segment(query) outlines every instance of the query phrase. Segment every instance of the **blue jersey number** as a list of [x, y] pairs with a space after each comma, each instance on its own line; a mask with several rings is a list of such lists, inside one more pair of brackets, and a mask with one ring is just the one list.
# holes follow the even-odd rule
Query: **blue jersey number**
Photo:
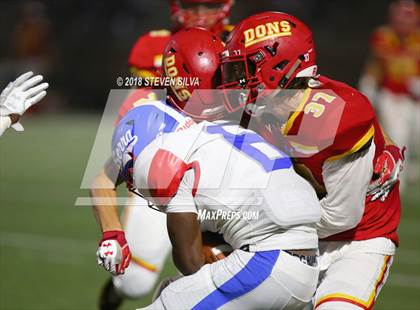
[[[287, 169], [291, 167], [292, 163], [289, 157], [268, 143], [259, 135], [253, 132], [245, 132], [241, 134], [233, 134], [227, 131], [221, 125], [211, 125], [206, 128], [208, 133], [213, 134], [220, 134], [231, 144], [238, 150], [244, 153], [262, 165], [262, 166], [266, 172], [274, 171], [280, 169]], [[268, 155], [268, 150], [272, 154]]]

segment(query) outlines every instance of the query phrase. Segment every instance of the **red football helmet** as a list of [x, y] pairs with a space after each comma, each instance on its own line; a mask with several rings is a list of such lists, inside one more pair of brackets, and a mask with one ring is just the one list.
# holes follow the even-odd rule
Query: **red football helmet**
[[293, 88], [302, 77], [315, 77], [317, 70], [314, 43], [311, 30], [302, 22], [293, 16], [279, 12], [264, 12], [252, 16], [239, 23], [233, 30], [227, 40], [225, 49], [221, 58], [221, 89], [243, 89], [247, 91], [243, 96], [236, 96], [234, 102], [226, 96], [224, 103], [229, 112], [235, 112], [247, 104], [254, 103], [258, 95], [277, 88]]
[[219, 67], [219, 55], [224, 49], [224, 45], [220, 38], [211, 32], [201, 28], [188, 28], [179, 31], [172, 36], [164, 51], [163, 58], [163, 63], [164, 75], [168, 77], [179, 79], [183, 84], [176, 84], [172, 83], [168, 90], [168, 100], [173, 106], [196, 119], [214, 119], [219, 117], [221, 111], [226, 112], [221, 100], [215, 100], [214, 96], [215, 88], [218, 84], [217, 77], [220, 77], [216, 73]]
[[231, 8], [234, 3], [234, 0], [170, 0], [171, 6], [171, 14], [174, 21], [179, 28], [197, 27], [201, 27], [211, 31], [217, 34], [222, 33], [224, 24], [227, 24]]

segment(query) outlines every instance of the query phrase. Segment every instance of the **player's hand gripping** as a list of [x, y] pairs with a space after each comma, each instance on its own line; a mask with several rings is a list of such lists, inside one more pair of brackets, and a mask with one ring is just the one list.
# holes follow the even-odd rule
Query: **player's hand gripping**
[[383, 152], [378, 158], [375, 164], [374, 169], [374, 181], [371, 182], [368, 189], [367, 195], [370, 201], [374, 201], [378, 199], [383, 202], [387, 197], [395, 184], [399, 179], [399, 173], [403, 170], [404, 154], [406, 147], [404, 147], [401, 149], [394, 145], [390, 145], [385, 147]]
[[102, 240], [100, 241], [98, 250], [96, 254], [97, 260], [98, 265], [103, 266], [105, 270], [109, 271], [112, 275], [124, 274], [125, 269], [127, 268], [130, 262], [131, 258], [131, 253], [128, 245], [123, 231], [115, 230], [103, 232]]
[[28, 108], [37, 103], [45, 97], [47, 89], [49, 85], [48, 83], [41, 83], [43, 80], [43, 76], [39, 75], [33, 76], [34, 72], [28, 72], [18, 77], [15, 81], [11, 82], [2, 92], [0, 96], [0, 116], [10, 116], [13, 128], [18, 131], [23, 131], [23, 127], [17, 120]]

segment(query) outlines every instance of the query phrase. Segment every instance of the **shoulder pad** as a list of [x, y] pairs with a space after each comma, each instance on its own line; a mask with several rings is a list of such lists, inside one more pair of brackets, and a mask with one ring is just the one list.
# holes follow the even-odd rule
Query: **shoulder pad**
[[159, 205], [166, 205], [177, 192], [183, 176], [189, 167], [183, 160], [167, 150], [159, 149], [156, 153], [151, 162], [147, 177], [148, 187], [151, 195], [158, 204]]
[[158, 205], [167, 205], [173, 196], [174, 197], [178, 191], [182, 179], [186, 171], [193, 169], [195, 176], [194, 185], [192, 189], [192, 195], [195, 196], [200, 176], [200, 167], [197, 161], [188, 164], [181, 158], [167, 150], [159, 149], [154, 156], [150, 164], [147, 179], [147, 185], [151, 195]]

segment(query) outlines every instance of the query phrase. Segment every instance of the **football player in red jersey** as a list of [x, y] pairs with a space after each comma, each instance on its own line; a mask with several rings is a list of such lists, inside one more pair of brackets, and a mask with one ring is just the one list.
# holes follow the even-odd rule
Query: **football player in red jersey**
[[[373, 33], [370, 41], [371, 53], [364, 73], [359, 84], [361, 91], [369, 97], [375, 105], [384, 128], [399, 145], [409, 145], [411, 150], [418, 149], [417, 137], [420, 132], [420, 53], [420, 7], [414, 0], [400, 0], [392, 3], [389, 12], [389, 24], [378, 27]], [[412, 168], [406, 171], [412, 171], [414, 177], [418, 177], [414, 173], [418, 171], [416, 160], [408, 161], [407, 167], [413, 164]], [[403, 176], [401, 186], [405, 184]]]
[[[114, 270], [114, 276], [111, 281], [107, 282], [102, 291], [100, 302], [100, 309], [115, 309], [121, 304], [123, 297], [134, 298], [139, 298], [149, 293], [153, 288], [163, 267], [165, 260], [171, 249], [171, 245], [166, 232], [166, 216], [147, 207], [142, 198], [135, 196], [124, 210], [123, 220], [124, 232], [121, 227], [109, 226], [100, 222], [103, 235], [101, 244], [118, 243], [122, 249], [126, 249], [126, 259], [119, 264], [119, 269]], [[189, 28], [179, 31], [171, 37], [164, 51], [164, 77], [200, 77], [199, 87], [213, 89], [212, 79], [219, 65], [218, 56], [223, 50], [224, 46], [220, 38], [207, 30], [196, 28]], [[96, 178], [90, 194], [94, 200], [94, 210], [96, 214], [108, 219], [115, 215], [116, 207], [103, 206], [99, 203], [95, 203], [95, 197], [106, 197], [113, 199], [116, 195], [116, 191], [112, 189], [99, 189], [103, 185], [108, 188], [115, 186], [107, 175], [108, 166]], [[133, 107], [146, 103], [157, 100], [156, 93], [153, 89], [140, 89], [130, 95], [120, 109], [118, 117], [121, 117]], [[193, 92], [195, 86], [189, 85], [180, 88], [173, 85], [168, 91], [169, 95], [168, 103], [180, 108], [182, 101], [177, 99]], [[195, 122], [189, 118], [185, 128]], [[211, 110], [212, 106], [207, 104], [206, 109]], [[127, 265], [131, 254], [131, 265]], [[97, 255], [102, 255], [100, 250]], [[176, 71], [176, 75], [172, 74]]]
[[[227, 102], [226, 107], [231, 112], [240, 111], [244, 106], [248, 111], [246, 115], [255, 114], [256, 125], [251, 122], [271, 143], [288, 145], [296, 161], [296, 167], [316, 188], [323, 207], [323, 217], [318, 226], [321, 243], [321, 266], [325, 270], [313, 303], [318, 309], [357, 308], [371, 308], [386, 278], [398, 240], [396, 229], [398, 225], [400, 205], [398, 187], [398, 182], [392, 187], [380, 186], [391, 175], [399, 171], [399, 165], [394, 165], [402, 160], [400, 152], [383, 134], [367, 98], [347, 85], [316, 74], [315, 50], [311, 33], [305, 25], [290, 15], [279, 13], [266, 13], [249, 18], [239, 24], [228, 41], [221, 68], [222, 76], [222, 89], [245, 89], [241, 102]], [[179, 76], [196, 75], [200, 77], [203, 72], [192, 72], [195, 62], [189, 62], [188, 49], [183, 49], [181, 45], [174, 44], [167, 52], [168, 60], [174, 53], [183, 57], [175, 62]], [[192, 114], [202, 111], [220, 111], [217, 103], [190, 111], [191, 107], [185, 107], [186, 100], [181, 100], [172, 94], [177, 106]], [[371, 192], [379, 195], [366, 196], [369, 186], [374, 187]], [[184, 62], [190, 65], [187, 70], [183, 67]], [[200, 117], [208, 114], [199, 112]], [[373, 175], [375, 181], [369, 184]]]
[[[114, 277], [106, 283], [102, 290], [99, 302], [100, 309], [116, 309], [121, 303], [124, 297], [131, 298], [140, 298], [148, 294], [152, 289], [162, 269], [166, 257], [170, 250], [170, 243], [165, 233], [161, 233], [161, 228], [166, 229], [165, 217], [150, 210], [139, 207], [135, 208], [129, 207], [125, 209], [124, 224], [126, 228], [128, 243], [136, 245], [131, 248], [133, 253], [131, 267], [127, 269], [124, 276]], [[230, 12], [235, 0], [169, 0], [171, 8], [171, 14], [174, 25], [173, 32], [189, 27], [202, 27], [211, 31], [224, 40], [233, 27], [228, 24]], [[134, 77], [150, 79], [164, 75], [162, 68], [162, 62], [163, 52], [171, 37], [172, 31], [162, 29], [149, 31], [138, 38], [131, 49], [128, 60], [130, 74]], [[159, 93], [150, 88], [143, 87], [136, 90], [123, 102], [119, 111], [119, 118], [123, 116], [132, 108], [142, 102], [159, 99]], [[108, 179], [103, 170], [97, 176], [95, 180], [96, 184], [108, 184]], [[150, 231], [150, 234], [140, 237], [135, 227], [143, 227], [143, 231]], [[155, 238], [148, 238], [154, 231], [158, 231]]]
[[[173, 31], [165, 30], [167, 29], [153, 30], [140, 36], [134, 44], [130, 52], [128, 62], [130, 72], [133, 77], [144, 78], [150, 79], [164, 75], [162, 67], [162, 62], [163, 52], [170, 39], [173, 32], [190, 27], [200, 27], [208, 30], [225, 40], [233, 26], [229, 24], [229, 17], [231, 8], [234, 4], [234, 0], [169, 0], [171, 8], [171, 12], [172, 20], [174, 24]], [[134, 106], [139, 99], [150, 100], [154, 100], [159, 99], [156, 92], [151, 88], [147, 88], [143, 87], [127, 98], [120, 108], [119, 117], [121, 117]]]
[[[188, 27], [201, 27], [214, 33], [224, 39], [234, 26], [228, 24], [228, 20], [231, 8], [234, 4], [234, 0], [169, 0], [171, 7], [171, 14], [174, 25], [173, 32]], [[153, 30], [139, 37], [133, 46], [130, 53], [128, 63], [129, 63], [130, 71], [133, 76], [146, 77], [160, 76], [162, 73], [162, 57], [163, 51], [170, 38], [172, 31], [164, 29], [160, 30]]]
[[397, 232], [400, 216], [399, 183], [397, 179], [390, 180], [390, 175], [398, 175], [403, 158], [399, 148], [383, 133], [368, 99], [358, 91], [345, 84], [317, 74], [314, 43], [310, 29], [298, 19], [287, 14], [275, 12], [266, 12], [249, 17], [237, 25], [228, 38], [221, 65], [221, 89], [229, 90], [234, 89], [243, 90], [243, 95], [235, 97], [226, 96], [225, 106], [230, 113], [244, 113], [243, 124], [259, 131], [263, 136], [274, 144], [289, 148], [297, 169], [316, 189], [322, 203], [322, 218], [317, 227], [320, 239], [320, 262], [323, 272], [314, 301], [315, 309], [371, 309], [387, 277], [398, 240]]
[[[99, 303], [101, 309], [116, 309], [124, 297], [133, 298], [140, 298], [148, 294], [152, 289], [163, 266], [166, 257], [170, 250], [170, 243], [166, 235], [161, 233], [161, 228], [165, 226], [165, 217], [150, 210], [139, 207], [135, 208], [128, 207], [124, 214], [128, 243], [136, 245], [132, 248], [133, 254], [131, 267], [126, 271], [124, 276], [116, 277], [106, 283], [102, 290]], [[130, 74], [134, 77], [150, 79], [164, 75], [162, 68], [162, 60], [164, 48], [170, 40], [172, 33], [187, 27], [202, 27], [211, 31], [215, 34], [224, 39], [234, 26], [228, 25], [231, 8], [235, 0], [169, 0], [171, 9], [172, 20], [174, 24], [173, 32], [165, 29], [149, 31], [138, 38], [131, 49], [128, 60]], [[150, 88], [143, 87], [136, 90], [123, 102], [119, 111], [119, 118], [131, 109], [142, 102], [159, 99], [159, 93]], [[107, 184], [107, 177], [102, 170], [96, 178], [95, 182]], [[150, 235], [140, 236], [134, 227], [143, 227], [143, 231], [150, 231]], [[158, 231], [154, 240], [148, 238], [154, 231]]]

